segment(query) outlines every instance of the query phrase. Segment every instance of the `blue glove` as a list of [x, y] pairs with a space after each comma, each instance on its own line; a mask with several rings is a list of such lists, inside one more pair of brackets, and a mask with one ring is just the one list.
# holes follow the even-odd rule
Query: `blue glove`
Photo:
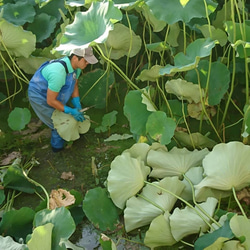
[[79, 112], [77, 108], [71, 108], [67, 106], [64, 106], [64, 113], [69, 114], [70, 114], [76, 119], [74, 120], [80, 121], [81, 121], [81, 122], [85, 120], [83, 113]]
[[79, 96], [77, 97], [73, 97], [71, 101], [71, 102], [75, 108], [79, 109], [80, 111], [82, 108], [82, 106], [81, 105]]

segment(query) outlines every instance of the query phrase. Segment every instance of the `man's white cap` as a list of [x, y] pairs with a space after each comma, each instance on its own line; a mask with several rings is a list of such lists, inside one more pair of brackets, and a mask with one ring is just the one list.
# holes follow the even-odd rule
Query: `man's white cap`
[[92, 47], [90, 47], [83, 49], [79, 48], [75, 49], [70, 53], [73, 54], [74, 54], [78, 56], [84, 57], [87, 62], [91, 64], [94, 64], [98, 62], [97, 58], [94, 56]]

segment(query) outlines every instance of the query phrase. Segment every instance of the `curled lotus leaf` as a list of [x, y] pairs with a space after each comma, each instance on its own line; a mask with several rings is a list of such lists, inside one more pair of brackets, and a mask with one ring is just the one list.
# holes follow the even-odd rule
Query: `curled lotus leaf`
[[52, 119], [54, 126], [58, 133], [64, 140], [68, 141], [72, 141], [77, 140], [81, 136], [78, 134], [82, 134], [87, 133], [90, 127], [90, 121], [89, 116], [85, 115], [85, 119], [83, 122], [77, 121], [75, 120], [73, 116], [69, 114], [65, 114], [65, 113], [58, 110], [55, 110], [52, 115]]
[[[173, 213], [170, 217], [170, 223], [171, 231], [175, 240], [178, 241], [189, 235], [207, 231], [209, 229], [207, 224], [203, 220], [197, 213], [196, 211], [187, 206], [183, 209], [175, 208], [174, 212]], [[199, 206], [195, 206], [195, 209], [197, 209], [201, 214], [203, 209], [209, 216], [213, 216], [214, 211], [217, 205], [218, 200], [212, 197], [209, 197], [206, 202], [201, 203]], [[205, 215], [204, 214], [204, 218], [208, 223], [210, 219]], [[199, 207], [201, 207], [201, 210], [200, 209]]]
[[67, 191], [63, 189], [60, 189], [56, 190], [52, 190], [50, 194], [49, 205], [50, 209], [55, 209], [55, 208], [64, 206], [65, 207], [69, 206], [75, 203], [75, 197]]
[[[193, 82], [188, 82], [179, 78], [180, 79], [171, 80], [166, 82], [165, 87], [167, 92], [175, 95], [181, 100], [186, 100], [190, 103], [194, 102], [195, 103], [199, 103], [201, 99], [199, 85], [191, 83]], [[204, 95], [204, 91], [202, 91], [202, 98]]]
[[221, 143], [216, 145], [211, 152], [207, 154], [203, 161], [203, 165], [205, 177], [198, 185], [195, 185], [196, 195], [199, 196], [208, 188], [224, 191], [231, 191], [233, 187], [237, 192], [250, 184], [250, 146], [237, 141], [232, 141], [228, 143]]
[[[116, 206], [123, 209], [127, 200], [131, 197], [139, 192], [144, 185], [144, 181], [145, 181], [150, 171], [149, 167], [144, 165], [144, 163], [140, 157], [136, 158], [132, 158], [128, 152], [124, 152], [115, 158], [111, 163], [111, 168], [108, 175], [107, 182], [108, 180], [108, 185], [107, 185], [111, 198]], [[126, 192], [123, 191], [126, 190]]]
[[136, 35], [134, 32], [124, 25], [119, 23], [118, 23], [114, 25], [114, 29], [110, 31], [107, 39], [105, 45], [100, 44], [100, 46], [105, 53], [104, 47], [105, 49], [106, 47], [109, 54], [108, 54], [111, 59], [116, 59], [116, 60], [121, 58], [124, 56], [132, 57], [136, 55], [139, 51], [141, 48], [141, 40], [140, 36]]

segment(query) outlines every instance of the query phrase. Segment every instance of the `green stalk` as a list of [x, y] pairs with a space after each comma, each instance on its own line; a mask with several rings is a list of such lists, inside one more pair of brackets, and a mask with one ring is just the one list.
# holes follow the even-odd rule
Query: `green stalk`
[[129, 49], [126, 62], [126, 75], [128, 75], [129, 62], [130, 54], [132, 49], [132, 45], [133, 37], [131, 25], [128, 15], [127, 10], [126, 12], [126, 16], [129, 28], [130, 34], [130, 40]]
[[209, 228], [214, 229], [212, 225], [205, 219], [203, 215], [188, 202], [179, 196], [172, 192], [168, 190], [163, 188], [160, 186], [153, 183], [152, 183], [145, 181], [143, 182], [149, 185], [153, 186], [159, 189], [172, 195], [176, 198], [183, 202], [185, 204], [190, 208], [196, 212], [205, 223], [206, 224], [207, 224]]
[[42, 185], [30, 178], [29, 178], [25, 172], [24, 170], [23, 173], [25, 177], [26, 177], [28, 181], [32, 183], [36, 186], [40, 187], [43, 191], [45, 194], [47, 201], [47, 209], [49, 209], [49, 196], [46, 190]]
[[146, 197], [140, 194], [138, 194], [136, 195], [147, 201], [148, 202], [161, 210], [163, 211], [161, 212], [165, 212], [165, 209], [161, 207], [157, 204], [154, 202], [150, 200]]
[[237, 197], [236, 192], [234, 187], [232, 187], [233, 194], [234, 198], [238, 205], [242, 214], [247, 221], [248, 219], [239, 201]]
[[192, 198], [194, 203], [202, 212], [204, 214], [214, 223], [219, 227], [221, 227], [221, 225], [212, 217], [196, 202], [195, 197], [195, 193], [193, 184], [188, 177], [184, 174], [183, 175], [184, 179], [188, 182], [191, 187], [192, 193]]

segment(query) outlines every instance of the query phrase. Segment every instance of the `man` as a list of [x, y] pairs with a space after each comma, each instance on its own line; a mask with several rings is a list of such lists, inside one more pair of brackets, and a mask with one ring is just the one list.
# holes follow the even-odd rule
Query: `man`
[[[30, 81], [28, 89], [28, 94], [30, 103], [33, 109], [42, 122], [52, 129], [51, 138], [51, 144], [53, 152], [60, 152], [64, 147], [64, 140], [59, 135], [53, 125], [51, 117], [54, 110], [56, 109], [72, 115], [77, 121], [82, 121], [85, 119], [82, 113], [80, 112], [81, 108], [78, 85], [78, 79], [82, 70], [85, 69], [88, 64], [94, 64], [99, 62], [93, 54], [93, 48], [89, 47], [85, 49], [77, 49], [73, 50], [70, 56], [67, 56], [57, 60], [48, 61], [41, 65]], [[72, 96], [72, 102], [74, 108], [67, 106], [67, 103]]]

